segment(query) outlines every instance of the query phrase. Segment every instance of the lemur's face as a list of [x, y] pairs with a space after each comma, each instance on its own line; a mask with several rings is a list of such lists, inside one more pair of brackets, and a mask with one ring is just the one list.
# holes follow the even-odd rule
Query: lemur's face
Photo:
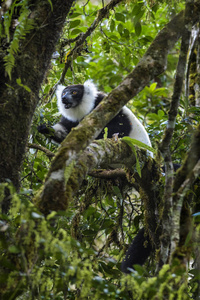
[[77, 106], [81, 103], [84, 92], [84, 86], [82, 85], [73, 85], [66, 87], [63, 91], [61, 96], [62, 102], [64, 105], [65, 109], [68, 109], [73, 108]]

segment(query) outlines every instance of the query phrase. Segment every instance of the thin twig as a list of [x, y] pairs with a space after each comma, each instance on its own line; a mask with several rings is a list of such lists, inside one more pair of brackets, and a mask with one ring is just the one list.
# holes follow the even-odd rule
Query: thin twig
[[64, 82], [64, 79], [67, 71], [70, 65], [71, 57], [74, 56], [74, 58], [75, 58], [81, 55], [81, 48], [86, 40], [88, 36], [90, 36], [102, 20], [103, 18], [107, 17], [109, 11], [112, 9], [121, 2], [125, 1], [123, 0], [112, 0], [111, 2], [104, 7], [98, 11], [98, 13], [97, 17], [92, 24], [87, 30], [85, 33], [81, 33], [79, 36], [79, 39], [76, 40], [76, 43], [74, 47], [70, 52], [68, 55], [66, 64], [62, 73], [60, 81], [61, 83]]
[[55, 156], [55, 154], [46, 148], [40, 145], [36, 144], [28, 143], [28, 147], [31, 148], [39, 150], [43, 152], [50, 158]]

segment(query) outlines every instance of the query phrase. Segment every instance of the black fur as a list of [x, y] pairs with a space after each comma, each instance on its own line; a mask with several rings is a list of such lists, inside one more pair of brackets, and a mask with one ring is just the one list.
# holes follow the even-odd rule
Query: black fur
[[62, 101], [65, 106], [66, 109], [77, 107], [80, 103], [84, 93], [84, 86], [79, 84], [80, 85], [75, 85], [66, 87], [63, 91], [61, 97], [62, 97]]
[[[43, 134], [49, 137], [60, 144], [71, 130], [72, 128], [77, 126], [80, 120], [76, 120], [76, 121], [68, 119], [64, 116], [62, 116], [60, 122], [53, 126], [53, 128], [49, 127], [44, 124], [38, 126], [38, 131]], [[113, 134], [117, 133], [119, 138], [121, 138], [125, 136], [129, 136], [132, 128], [132, 124], [128, 116], [123, 109], [107, 124], [108, 132], [108, 138], [112, 138]], [[78, 107], [81, 103], [84, 92], [84, 88], [83, 85], [76, 85], [70, 86], [65, 88], [62, 93], [61, 98], [62, 96], [62, 102], [65, 108], [66, 109]], [[98, 92], [95, 99], [93, 100], [93, 104], [92, 108], [88, 113], [96, 107], [102, 100], [105, 96], [105, 94]], [[97, 139], [102, 139], [104, 135], [104, 128], [101, 133], [98, 135]], [[58, 124], [60, 125], [59, 129], [55, 129], [54, 134], [52, 129]]]
[[145, 232], [144, 228], [142, 228], [133, 240], [129, 247], [125, 257], [123, 261], [122, 260], [121, 268], [122, 272], [127, 273], [131, 273], [130, 269], [133, 269], [133, 266], [137, 264], [139, 265], [143, 265], [149, 256], [152, 251], [152, 247], [148, 235], [145, 236]]
[[[97, 91], [95, 86], [92, 82], [88, 81], [81, 85], [74, 85], [66, 87], [62, 86], [59, 86], [57, 91], [58, 105], [59, 110], [62, 116], [60, 122], [56, 124], [52, 127], [48, 127], [44, 124], [38, 127], [38, 131], [43, 134], [47, 135], [55, 141], [61, 143], [74, 126], [75, 128], [82, 119], [94, 109], [102, 100], [106, 95]], [[123, 107], [121, 111], [107, 124], [108, 132], [108, 138], [112, 138], [113, 134], [118, 134], [119, 139], [120, 138], [127, 136], [137, 139], [150, 146], [152, 146], [147, 133], [144, 127], [127, 107]], [[126, 273], [129, 272], [128, 268], [132, 268], [134, 264], [143, 264], [149, 255], [152, 249], [148, 237], [144, 237], [144, 229], [142, 229], [134, 239], [129, 248], [125, 258], [122, 263], [122, 271]], [[104, 130], [98, 135], [97, 139], [103, 138]], [[143, 245], [146, 239], [148, 241], [146, 249]]]
[[57, 143], [61, 143], [65, 138], [71, 130], [72, 128], [77, 126], [80, 123], [78, 122], [74, 122], [69, 120], [62, 116], [60, 121], [61, 122], [57, 123], [63, 126], [63, 130], [59, 132], [59, 130], [56, 134], [55, 131], [52, 127], [50, 127], [45, 124], [39, 125], [37, 129], [38, 129], [38, 133], [39, 132], [50, 138], [56, 142]]

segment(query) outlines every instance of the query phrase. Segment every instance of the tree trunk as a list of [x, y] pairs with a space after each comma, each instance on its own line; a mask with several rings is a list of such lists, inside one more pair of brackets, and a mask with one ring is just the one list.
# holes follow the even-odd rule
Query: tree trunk
[[[74, 1], [72, 0], [51, 0], [52, 8], [48, 1], [43, 2], [39, 1], [33, 1], [33, 6], [30, 6], [32, 10], [29, 17], [34, 19], [34, 27], [26, 36], [26, 38], [21, 40], [20, 49], [19, 53], [15, 55], [15, 65], [12, 71], [12, 79], [5, 75], [3, 58], [6, 54], [6, 50], [1, 47], [0, 68], [1, 72], [0, 105], [0, 149], [1, 153], [0, 168], [0, 182], [11, 181], [17, 190], [20, 188], [20, 172], [33, 114], [37, 105], [39, 99], [38, 94], [46, 72], [50, 64], [52, 55], [59, 38], [67, 15]], [[4, 211], [7, 211], [9, 205], [7, 200], [4, 200]], [[22, 86], [18, 85], [16, 81], [17, 79], [21, 80]], [[31, 91], [27, 91], [22, 85], [27, 86]]]

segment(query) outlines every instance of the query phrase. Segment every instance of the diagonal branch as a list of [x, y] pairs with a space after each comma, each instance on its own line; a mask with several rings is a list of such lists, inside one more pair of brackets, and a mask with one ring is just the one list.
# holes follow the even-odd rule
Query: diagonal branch
[[47, 156], [47, 157], [51, 158], [55, 156], [55, 154], [46, 148], [40, 145], [31, 143], [29, 143], [26, 145], [30, 148], [36, 149], [41, 151], [44, 152]]
[[[135, 164], [135, 157], [131, 149], [125, 142], [121, 141], [115, 142], [111, 139], [105, 140], [98, 140], [93, 142], [86, 149], [79, 158], [75, 168], [73, 160], [70, 167], [65, 170], [64, 176], [62, 176], [62, 172], [60, 171], [52, 173], [46, 184], [48, 189], [48, 186], [52, 181], [57, 180], [57, 187], [52, 192], [51, 196], [51, 200], [45, 197], [45, 189], [44, 192], [44, 196], [42, 200], [36, 199], [38, 205], [40, 209], [44, 214], [48, 214], [49, 210], [54, 210], [58, 211], [67, 208], [67, 201], [66, 197], [72, 197], [68, 194], [67, 196], [67, 190], [63, 190], [65, 198], [61, 198], [58, 192], [58, 185], [63, 185], [67, 179], [68, 181], [69, 191], [71, 195], [74, 195], [78, 190], [87, 174], [91, 172], [94, 168], [103, 167], [108, 167], [112, 164], [118, 164], [127, 166], [129, 168]], [[145, 156], [144, 151], [140, 150], [138, 154], [139, 158], [143, 154], [143, 160], [145, 160]]]
[[[71, 188], [68, 182], [74, 167], [81, 153], [98, 135], [106, 125], [120, 110], [126, 103], [138, 93], [156, 76], [160, 74], [165, 70], [167, 62], [167, 55], [181, 35], [182, 35], [184, 26], [184, 12], [181, 12], [161, 30], [149, 48], [144, 56], [134, 70], [123, 80], [121, 84], [117, 87], [106, 97], [104, 99], [97, 108], [82, 121], [67, 137], [63, 142], [56, 155], [52, 163], [51, 169], [49, 170], [44, 187], [40, 194], [37, 197], [37, 201], [48, 203], [48, 209], [51, 209], [52, 193], [60, 202], [65, 203], [64, 207], [67, 208], [68, 199], [71, 199], [73, 186]], [[198, 19], [195, 15], [193, 22], [197, 21]], [[195, 4], [200, 6], [200, 0]], [[199, 12], [198, 7], [196, 11]], [[52, 209], [55, 207], [53, 204]]]

